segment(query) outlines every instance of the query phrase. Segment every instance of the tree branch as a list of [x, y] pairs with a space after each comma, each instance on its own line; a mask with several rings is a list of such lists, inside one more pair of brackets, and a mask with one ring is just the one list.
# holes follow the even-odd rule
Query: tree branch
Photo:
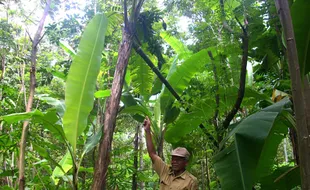
[[127, 0], [124, 0], [124, 21], [125, 27], [123, 28], [128, 29], [128, 22], [130, 21], [128, 21], [127, 6]]
[[231, 33], [235, 33], [234, 32], [230, 26], [228, 24], [226, 20], [226, 16], [224, 6], [224, 2], [223, 0], [219, 0], [221, 12], [221, 17], [223, 25], [223, 29], [224, 28]]
[[242, 29], [243, 33], [242, 38], [241, 36], [242, 40], [243, 53], [241, 66], [240, 77], [239, 88], [238, 92], [238, 96], [233, 107], [226, 117], [223, 123], [223, 128], [226, 129], [227, 129], [231, 121], [234, 117], [240, 108], [245, 92], [246, 72], [248, 56], [248, 51], [249, 41], [247, 31], [245, 27], [241, 25], [241, 24], [237, 18], [236, 19]]

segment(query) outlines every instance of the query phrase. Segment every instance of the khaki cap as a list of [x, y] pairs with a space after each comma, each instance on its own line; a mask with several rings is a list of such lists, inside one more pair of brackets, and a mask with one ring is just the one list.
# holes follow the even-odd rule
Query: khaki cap
[[171, 156], [177, 156], [186, 158], [186, 160], [188, 160], [190, 156], [190, 154], [187, 150], [186, 148], [182, 147], [177, 147], [177, 148], [173, 150]]

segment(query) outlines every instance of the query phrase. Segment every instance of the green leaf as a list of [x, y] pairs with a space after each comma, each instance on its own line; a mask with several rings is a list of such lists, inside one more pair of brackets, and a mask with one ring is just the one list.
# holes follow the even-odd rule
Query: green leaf
[[63, 100], [59, 100], [48, 96], [49, 95], [43, 94], [37, 96], [41, 101], [45, 101], [46, 103], [55, 107], [57, 111], [57, 112], [60, 116], [61, 118], [64, 114], [65, 110], [65, 105]]
[[[142, 57], [135, 53], [130, 59], [129, 68], [131, 75], [131, 85], [133, 86], [134, 92], [135, 94], [139, 94], [143, 96], [146, 101], [148, 100], [151, 95], [151, 93], [154, 77], [154, 73], [151, 69], [145, 62]], [[152, 54], [147, 53], [149, 58], [154, 62], [154, 60], [156, 60]]]
[[[277, 118], [265, 141], [264, 146], [263, 146], [259, 160], [256, 171], [256, 179], [259, 179], [266, 176], [271, 174], [272, 173], [276, 155], [277, 155], [278, 146], [275, 146], [280, 144], [287, 134], [288, 133], [288, 129], [289, 127], [293, 127], [286, 117], [285, 118], [285, 114], [281, 113]], [[287, 111], [282, 111], [285, 112]]]
[[145, 107], [140, 105], [133, 105], [135, 106], [125, 107], [121, 112], [121, 114], [127, 113], [128, 114], [134, 114], [132, 115], [138, 114], [144, 116], [146, 116], [151, 117], [152, 115], [149, 110]]
[[88, 139], [87, 138], [87, 142], [85, 143], [82, 155], [82, 157], [94, 148], [99, 142], [102, 136], [102, 130], [100, 129], [98, 133], [92, 136]]
[[[123, 92], [122, 97], [121, 95], [121, 100], [122, 102], [125, 106], [126, 107], [134, 106], [137, 105], [137, 100], [135, 100], [131, 93], [127, 92]], [[143, 122], [144, 118], [144, 116], [139, 115], [141, 114], [136, 114], [132, 116], [134, 117], [133, 118], [139, 122]]]
[[55, 77], [57, 77], [65, 81], [66, 81], [67, 77], [63, 72], [55, 71], [51, 71], [52, 75]]
[[299, 167], [282, 166], [284, 167], [277, 168], [272, 174], [265, 177], [260, 180], [259, 182], [261, 185], [261, 189], [264, 190], [291, 190], [295, 187], [301, 185], [300, 171]]
[[74, 50], [67, 42], [60, 40], [59, 43], [61, 48], [62, 46], [63, 50], [71, 56], [71, 58], [74, 58], [76, 54], [76, 52]]
[[43, 117], [44, 115], [43, 113], [38, 110], [35, 110], [30, 112], [16, 113], [3, 116], [0, 117], [0, 120], [4, 120], [5, 121], [9, 124], [10, 124], [21, 121], [31, 119], [33, 117], [39, 116]]
[[40, 146], [35, 143], [32, 143], [34, 150], [36, 150], [40, 155], [41, 156], [53, 164], [57, 166], [64, 172], [62, 168], [51, 156], [48, 150], [49, 149], [46, 149]]
[[86, 27], [80, 43], [78, 49], [77, 53], [70, 68], [66, 84], [65, 100], [66, 110], [63, 120], [64, 130], [66, 137], [72, 146], [75, 154], [76, 146], [77, 137], [82, 134], [87, 124], [87, 119], [90, 112], [93, 107], [95, 87], [97, 76], [99, 72], [101, 63], [101, 55], [104, 45], [105, 34], [107, 26], [107, 19], [104, 15], [100, 14], [94, 17]]
[[[206, 64], [208, 64], [210, 60], [208, 54], [208, 49], [204, 49], [188, 58], [182, 63], [180, 63], [176, 64], [176, 68], [174, 69], [175, 71], [171, 73], [168, 79], [168, 81], [170, 84], [179, 95], [181, 95], [183, 91], [188, 85], [193, 76], [198, 72], [200, 72]], [[166, 87], [165, 86], [160, 97], [161, 99], [161, 109], [164, 114], [164, 112], [166, 108], [166, 106], [171, 104], [171, 102], [173, 102], [175, 98], [174, 98]], [[212, 54], [215, 56], [215, 53]]]
[[38, 110], [33, 110], [35, 111], [29, 112], [17, 113], [4, 116], [1, 116], [0, 119], [5, 121], [9, 124], [25, 120], [30, 120], [35, 123], [39, 123], [42, 124], [41, 126], [49, 130], [56, 137], [60, 136], [59, 140], [65, 141], [65, 135], [63, 129], [61, 125], [56, 124], [57, 121], [58, 123], [59, 118], [58, 118], [55, 110], [51, 110], [47, 112], [44, 113]]
[[168, 34], [167, 32], [161, 32], [160, 35], [171, 47], [176, 53], [177, 54], [181, 56], [181, 60], [183, 57], [184, 59], [190, 56], [192, 53], [183, 43], [173, 36]]
[[310, 1], [306, 0], [296, 0], [293, 4], [291, 8], [291, 13], [294, 30], [294, 31], [298, 53], [298, 57], [302, 76], [303, 76], [310, 72], [310, 22], [305, 22], [310, 16], [309, 9], [310, 11]]
[[17, 175], [15, 174], [19, 171], [16, 169], [12, 170], [6, 170], [1, 173], [0, 172], [0, 177], [4, 177], [11, 176]]
[[[245, 190], [251, 189], [255, 182], [257, 177], [261, 176], [263, 174], [257, 174], [258, 167], [264, 167], [269, 168], [270, 160], [274, 155], [272, 151], [276, 150], [280, 142], [278, 135], [284, 136], [287, 131], [288, 126], [284, 125], [276, 124], [277, 118], [281, 112], [285, 110], [291, 103], [288, 98], [281, 101], [258, 112], [248, 117], [239, 123], [230, 133], [227, 138], [223, 140], [224, 143], [228, 141], [232, 136], [234, 140], [231, 145], [220, 152], [214, 157], [214, 166], [217, 174], [218, 174], [223, 190], [232, 190], [236, 189]], [[275, 134], [278, 132], [285, 132], [284, 134]], [[263, 150], [268, 152], [266, 153], [262, 153]], [[262, 169], [260, 171], [266, 171], [268, 170]], [[274, 138], [277, 140], [270, 140]], [[280, 131], [278, 127], [281, 127]]]
[[197, 102], [196, 104], [192, 106], [191, 111], [188, 113], [182, 113], [179, 117], [175, 122], [175, 124], [169, 124], [166, 130], [165, 135], [165, 140], [170, 143], [174, 144], [178, 142], [181, 138], [187, 134], [188, 134], [196, 128], [208, 118], [212, 117], [214, 113], [215, 106], [211, 104], [209, 103], [211, 102], [205, 103], [201, 102]]
[[97, 98], [105, 98], [110, 96], [111, 92], [111, 90], [102, 90], [95, 92], [94, 96]]
[[61, 160], [59, 163], [59, 166], [61, 166], [61, 168], [57, 166], [53, 171], [52, 176], [52, 178], [55, 184], [57, 185], [59, 181], [59, 179], [57, 178], [63, 177], [73, 166], [72, 162], [72, 158], [69, 151], [65, 154], [65, 155]]

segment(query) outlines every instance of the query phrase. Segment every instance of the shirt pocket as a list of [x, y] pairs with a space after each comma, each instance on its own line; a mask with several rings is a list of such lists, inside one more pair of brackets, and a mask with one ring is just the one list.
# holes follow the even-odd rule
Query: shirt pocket
[[169, 186], [170, 184], [169, 180], [165, 179], [161, 179], [160, 181], [160, 185], [163, 186]]

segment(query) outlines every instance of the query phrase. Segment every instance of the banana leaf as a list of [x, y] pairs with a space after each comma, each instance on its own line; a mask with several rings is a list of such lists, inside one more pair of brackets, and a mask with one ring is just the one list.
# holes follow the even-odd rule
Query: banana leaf
[[[170, 84], [179, 95], [181, 95], [183, 91], [188, 85], [193, 76], [198, 72], [200, 72], [206, 64], [208, 64], [210, 60], [208, 54], [208, 49], [204, 49], [188, 58], [182, 63], [178, 63], [174, 64], [175, 66], [172, 65], [172, 70], [173, 68], [174, 72], [169, 72], [167, 79]], [[161, 106], [161, 110], [164, 114], [164, 112], [167, 106], [171, 104], [175, 99], [171, 94], [168, 89], [164, 87], [164, 89], [162, 92], [160, 96], [161, 102], [160, 101]], [[215, 53], [212, 54], [215, 56]]]
[[[216, 155], [213, 158], [215, 170], [221, 183], [223, 190], [236, 190], [234, 189], [246, 190], [251, 189], [260, 178], [266, 175], [262, 172], [271, 172], [270, 169], [273, 164], [273, 160], [276, 154], [277, 147], [288, 131], [290, 124], [281, 121], [284, 119], [279, 117], [281, 113], [290, 111], [289, 107], [291, 103], [288, 98], [283, 100], [260, 111], [248, 117], [239, 123], [228, 135], [221, 143], [229, 146]], [[230, 139], [234, 141], [229, 145]]]
[[97, 76], [99, 72], [101, 63], [101, 54], [103, 50], [106, 30], [108, 21], [104, 15], [98, 13], [90, 22], [86, 27], [81, 39], [76, 56], [74, 57], [72, 65], [71, 65], [66, 83], [65, 99], [66, 111], [63, 119], [64, 131], [67, 139], [73, 147], [74, 154], [76, 150], [77, 139], [83, 132], [87, 124], [87, 119], [90, 112], [93, 107], [95, 87]]

